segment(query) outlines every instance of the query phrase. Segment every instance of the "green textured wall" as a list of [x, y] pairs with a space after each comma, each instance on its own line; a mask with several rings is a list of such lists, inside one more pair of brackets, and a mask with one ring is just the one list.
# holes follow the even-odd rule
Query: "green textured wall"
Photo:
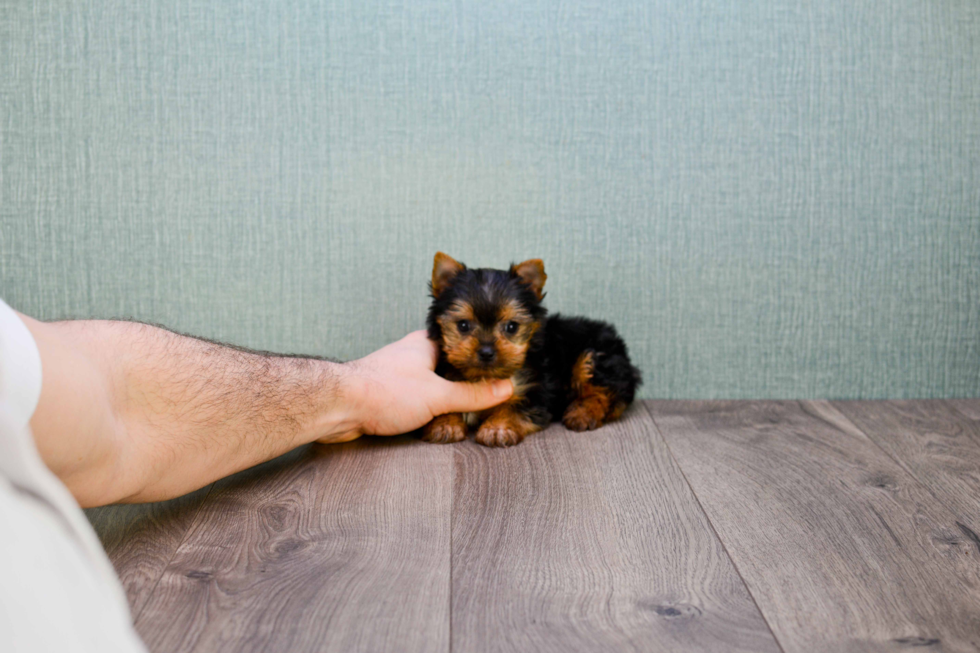
[[545, 1], [151, 2], [0, 2], [0, 294], [12, 305], [39, 318], [128, 316], [254, 347], [355, 357], [422, 325], [432, 253], [439, 248], [472, 265], [501, 265], [532, 256], [546, 259], [550, 309], [608, 318], [619, 325], [647, 379], [646, 397], [907, 397], [980, 395], [980, 4], [973, 0], [874, 0], [729, 2]]

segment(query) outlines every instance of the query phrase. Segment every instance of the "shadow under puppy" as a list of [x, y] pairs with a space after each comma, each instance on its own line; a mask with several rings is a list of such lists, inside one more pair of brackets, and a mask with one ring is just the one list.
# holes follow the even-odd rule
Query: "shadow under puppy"
[[448, 414], [437, 417], [424, 428], [423, 440], [447, 444], [465, 439], [469, 426], [479, 424], [475, 439], [485, 446], [511, 446], [560, 418], [567, 428], [577, 431], [591, 430], [619, 417], [630, 404], [641, 381], [640, 371], [629, 362], [626, 345], [611, 324], [579, 317], [549, 316], [541, 304], [546, 276], [542, 260], [533, 259], [511, 266], [509, 270], [470, 269], [440, 251], [435, 256], [431, 285], [432, 303], [427, 317], [428, 337], [441, 346], [436, 372], [452, 381], [511, 378], [515, 394], [504, 404], [477, 414]]

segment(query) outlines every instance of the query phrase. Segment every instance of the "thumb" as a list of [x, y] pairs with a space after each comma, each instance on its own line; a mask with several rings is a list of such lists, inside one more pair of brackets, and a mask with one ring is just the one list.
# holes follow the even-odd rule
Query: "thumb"
[[446, 389], [442, 404], [446, 412], [472, 412], [486, 409], [498, 405], [513, 395], [513, 383], [509, 380], [505, 379], [491, 382], [487, 381], [473, 382], [446, 382]]

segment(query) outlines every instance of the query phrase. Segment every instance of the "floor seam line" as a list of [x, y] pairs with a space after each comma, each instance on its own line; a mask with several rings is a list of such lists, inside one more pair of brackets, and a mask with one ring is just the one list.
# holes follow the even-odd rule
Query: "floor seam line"
[[728, 549], [726, 544], [719, 534], [687, 476], [662, 433], [652, 411], [645, 401], [643, 405], [653, 426], [654, 432], [664, 445], [668, 454], [679, 472], [707, 523], [713, 535], [720, 545], [759, 614], [780, 651], [786, 653], [785, 649], [777, 636], [755, 597], [743, 575]]
[[[936, 500], [938, 504], [947, 510], [956, 521], [960, 521], [960, 516], [957, 510], [956, 510], [935, 493], [930, 486], [926, 484], [903, 462], [894, 456], [880, 445], [877, 441], [864, 430], [858, 427], [856, 423], [834, 405], [834, 401], [826, 402], [842, 417], [889, 459], [893, 461], [899, 468], [909, 475], [912, 480], [920, 486], [931, 496]], [[888, 400], [878, 400], [884, 403]], [[804, 410], [809, 415], [810, 413]]]

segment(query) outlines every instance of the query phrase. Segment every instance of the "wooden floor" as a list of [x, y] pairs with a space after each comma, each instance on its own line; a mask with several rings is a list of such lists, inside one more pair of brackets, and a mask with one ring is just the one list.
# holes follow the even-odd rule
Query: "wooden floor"
[[488, 449], [474, 444], [430, 445], [411, 438], [368, 438], [344, 445], [307, 447], [168, 504], [103, 508], [88, 512], [127, 588], [137, 628], [151, 651], [558, 651], [980, 651], [980, 400], [901, 402], [649, 402], [635, 405], [619, 423], [583, 435], [555, 426], [511, 449]]

